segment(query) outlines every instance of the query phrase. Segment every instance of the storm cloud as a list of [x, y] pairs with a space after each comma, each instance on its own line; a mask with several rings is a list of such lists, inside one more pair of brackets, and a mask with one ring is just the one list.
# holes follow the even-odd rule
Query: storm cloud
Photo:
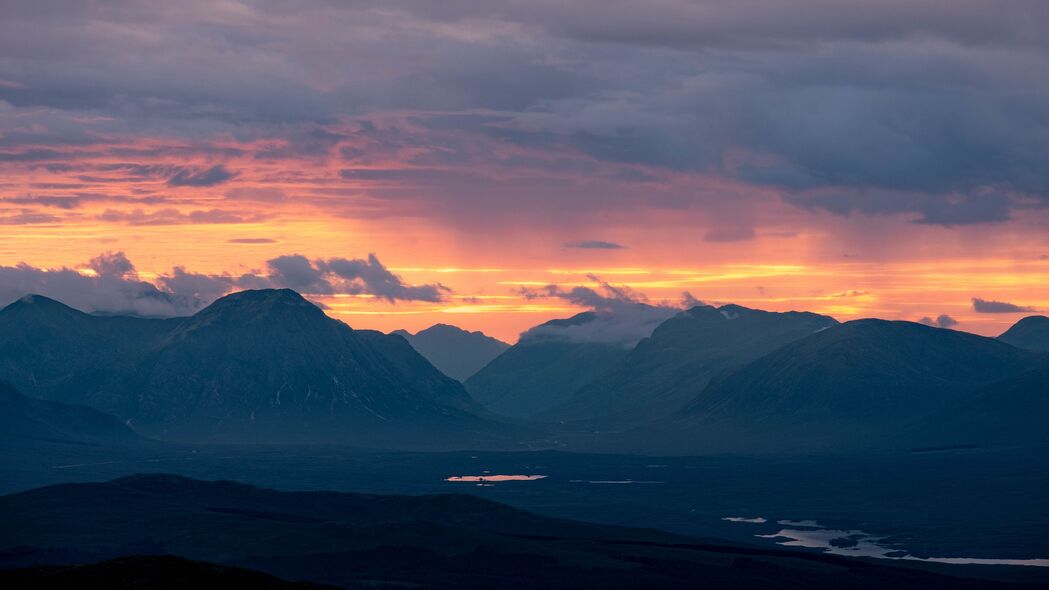
[[951, 328], [959, 323], [957, 320], [946, 314], [941, 314], [934, 318], [927, 316], [920, 319], [919, 322], [925, 325], [942, 328]]
[[[933, 0], [862, 2], [744, 0], [739, 2], [667, 0], [656, 10], [642, 2], [481, 2], [476, 0], [327, 3], [186, 3], [177, 11], [128, 0], [115, 3], [41, 6], [38, 2], [7, 2], [0, 28], [0, 138], [0, 160], [12, 165], [148, 155], [158, 161], [146, 176], [177, 192], [236, 184], [249, 169], [213, 163], [243, 154], [235, 142], [258, 142], [258, 161], [341, 159], [334, 168], [345, 183], [383, 183], [384, 207], [440, 214], [459, 222], [472, 207], [497, 216], [538, 201], [558, 204], [566, 218], [647, 204], [635, 191], [589, 190], [594, 174], [616, 186], [656, 183], [667, 174], [697, 174], [775, 190], [791, 206], [838, 215], [897, 215], [918, 224], [951, 227], [1006, 222], [1022, 211], [1049, 207], [1048, 81], [1047, 2], [963, 0], [946, 7]], [[730, 221], [737, 204], [731, 194], [672, 195]], [[752, 228], [732, 227], [705, 233], [714, 242], [750, 239]], [[228, 197], [280, 203], [282, 194], [253, 187]], [[8, 223], [31, 222], [37, 212], [4, 216]], [[412, 113], [409, 124], [391, 122], [388, 113]], [[420, 184], [445, 189], [405, 195]], [[383, 170], [370, 165], [392, 161], [401, 167]], [[164, 149], [148, 140], [166, 137]]]
[[140, 315], [150, 317], [189, 316], [223, 295], [243, 289], [290, 288], [308, 295], [369, 294], [391, 303], [402, 301], [440, 301], [452, 290], [441, 284], [409, 285], [387, 269], [373, 253], [366, 259], [334, 258], [312, 261], [301, 255], [284, 255], [267, 261], [268, 272], [251, 272], [238, 275], [195, 273], [180, 265], [147, 281], [140, 278], [135, 266], [123, 252], [104, 252], [77, 268], [39, 268], [23, 263], [12, 266], [0, 266], [0, 306], [31, 294], [44, 295], [86, 312]]
[[972, 302], [973, 310], [978, 313], [1013, 313], [1030, 312], [1037, 311], [1032, 307], [1019, 305], [1007, 302], [992, 300], [987, 300], [973, 297]]

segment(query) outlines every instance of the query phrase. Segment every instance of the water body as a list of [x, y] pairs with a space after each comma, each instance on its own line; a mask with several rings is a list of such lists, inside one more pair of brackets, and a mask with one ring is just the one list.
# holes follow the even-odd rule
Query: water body
[[533, 481], [543, 479], [547, 477], [546, 475], [512, 475], [490, 474], [478, 475], [454, 476], [446, 477], [443, 481], [454, 482], [494, 483], [500, 482], [515, 481]]
[[[825, 553], [844, 556], [919, 561], [953, 564], [1003, 565], [1049, 567], [1049, 559], [1007, 559], [952, 557], [936, 557], [922, 558], [911, 555], [903, 549], [884, 544], [886, 537], [874, 535], [858, 529], [836, 529], [823, 527], [813, 520], [778, 520], [776, 524], [795, 528], [783, 528], [774, 533], [754, 535], [760, 538], [774, 540], [780, 545], [790, 547], [800, 547], [821, 550]], [[769, 521], [763, 517], [723, 517], [722, 520], [739, 523], [761, 524]]]

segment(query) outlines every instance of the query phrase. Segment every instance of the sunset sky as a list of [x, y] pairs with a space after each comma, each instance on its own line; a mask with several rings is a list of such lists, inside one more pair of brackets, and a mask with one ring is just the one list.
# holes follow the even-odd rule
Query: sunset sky
[[778, 0], [614, 2], [561, 1], [211, 2], [10, 2], [0, 4], [0, 305], [34, 291], [89, 311], [183, 315], [234, 289], [269, 286], [296, 288], [355, 328], [417, 330], [442, 321], [512, 341], [529, 326], [586, 309], [572, 287], [678, 307], [693, 299], [774, 310], [811, 310], [846, 320], [867, 317], [938, 321], [944, 326], [995, 336], [1022, 316], [1049, 309], [1049, 1], [1023, 1], [884, 1]]

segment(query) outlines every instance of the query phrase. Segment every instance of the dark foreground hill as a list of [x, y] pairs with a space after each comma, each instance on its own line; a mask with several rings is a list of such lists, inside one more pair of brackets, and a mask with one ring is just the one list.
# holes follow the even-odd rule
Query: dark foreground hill
[[[206, 482], [168, 475], [139, 475], [102, 483], [57, 485], [0, 497], [0, 564], [7, 567], [98, 561], [127, 555], [164, 554], [263, 571], [281, 577], [351, 587], [363, 582], [429, 588], [785, 588], [992, 588], [1021, 587], [862, 560], [726, 544], [645, 530], [595, 525], [543, 517], [475, 497], [458, 495], [414, 496], [385, 496], [323, 492], [281, 492], [230, 482]], [[966, 568], [938, 568], [965, 576]]]
[[454, 326], [443, 324], [437, 324], [413, 334], [403, 330], [392, 332], [405, 338], [412, 346], [417, 351], [446, 375], [460, 381], [464, 381], [490, 362], [508, 348], [509, 344], [488, 336], [479, 331], [470, 332]]
[[1029, 316], [1020, 320], [997, 338], [1002, 341], [1017, 347], [1022, 348], [1049, 352], [1049, 316]]
[[141, 440], [129, 428], [114, 417], [91, 408], [29, 398], [22, 395], [8, 383], [0, 380], [0, 435], [22, 439], [32, 439], [65, 443], [133, 443]]
[[719, 308], [702, 305], [677, 314], [659, 325], [649, 338], [643, 340], [621, 360], [599, 377], [585, 385], [566, 402], [543, 413], [542, 418], [558, 421], [584, 421], [604, 429], [634, 426], [673, 414], [698, 395], [714, 376], [758, 358], [784, 345], [837, 324], [833, 318], [806, 312], [775, 313], [728, 304]]
[[289, 582], [274, 576], [255, 571], [194, 561], [168, 555], [144, 555], [118, 558], [93, 564], [38, 566], [28, 568], [0, 570], [0, 583], [9, 588], [102, 588], [118, 590], [146, 589], [157, 590], [181, 590], [187, 588], [247, 588], [263, 590], [320, 590], [334, 587], [304, 582]]
[[234, 441], [345, 441], [375, 444], [428, 444], [451, 439], [472, 440], [496, 429], [459, 383], [440, 373], [401, 337], [354, 329], [325, 315], [320, 309], [291, 290], [242, 291], [220, 299], [193, 316], [169, 321], [90, 316], [43, 297], [26, 297], [0, 311], [0, 377], [14, 382], [26, 395], [88, 406], [117, 415], [145, 434], [168, 439]]
[[929, 428], [942, 426], [939, 436], [954, 443], [965, 437], [963, 432], [947, 432], [947, 419], [959, 427], [969, 421], [978, 421], [982, 411], [993, 411], [998, 421], [974, 437], [984, 442], [1007, 437], [1006, 425], [1034, 412], [1043, 420], [1049, 388], [1038, 376], [1047, 355], [1019, 349], [994, 339], [907, 322], [858, 320], [833, 327], [788, 345], [714, 381], [682, 412], [682, 423], [691, 434], [709, 444], [736, 449], [833, 450], [897, 447], [931, 441], [914, 426], [924, 420]]

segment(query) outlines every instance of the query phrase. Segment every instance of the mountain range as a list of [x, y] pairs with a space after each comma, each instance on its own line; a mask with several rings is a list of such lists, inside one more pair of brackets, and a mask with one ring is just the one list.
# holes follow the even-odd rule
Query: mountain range
[[[808, 336], [714, 379], [679, 415], [679, 426], [703, 442], [699, 448], [835, 450], [915, 445], [918, 441], [936, 442], [930, 431], [914, 429], [918, 423], [946, 425], [939, 417], [949, 415], [960, 430], [938, 432], [941, 442], [990, 442], [987, 431], [980, 435], [963, 432], [966, 419], [976, 420], [984, 409], [993, 408], [1005, 428], [1010, 421], [1022, 421], [1049, 406], [1049, 382], [1039, 380], [1048, 354], [1023, 350], [991, 338], [909, 322], [868, 319], [847, 322]], [[1005, 429], [996, 436], [1009, 436]], [[969, 407], [975, 414], [964, 414]]]
[[577, 333], [584, 334], [585, 329], [608, 321], [605, 317], [593, 311], [581, 313], [566, 319], [551, 320], [522, 334], [518, 342], [465, 381], [466, 388], [474, 398], [494, 412], [513, 417], [527, 418], [567, 401], [578, 388], [590, 382], [625, 357], [629, 350], [621, 341], [613, 340], [571, 337]]
[[[88, 315], [44, 297], [26, 296], [0, 311], [0, 377], [31, 399], [5, 393], [9, 414], [27, 416], [20, 427], [9, 420], [6, 428], [23, 436], [91, 440], [99, 433], [76, 434], [83, 423], [104, 423], [106, 417], [87, 417], [87, 409], [45, 404], [40, 400], [93, 408], [151, 438], [197, 442], [333, 442], [397, 448], [574, 448], [582, 436], [591, 450], [688, 453], [719, 451], [797, 452], [953, 444], [1024, 444], [1043, 440], [1037, 420], [1047, 415], [1049, 388], [1043, 379], [1047, 353], [1015, 347], [1007, 341], [1036, 342], [1044, 317], [1026, 318], [998, 339], [906, 322], [860, 320], [839, 324], [833, 318], [802, 312], [774, 313], [737, 306], [697, 306], [681, 312], [641, 305], [619, 317], [603, 312], [587, 312], [536, 326], [462, 384], [442, 373], [401, 335], [351, 329], [290, 290], [257, 290], [230, 294], [190, 317], [165, 320]], [[488, 346], [483, 336], [437, 326], [412, 337], [435, 342], [447, 335]]]
[[463, 382], [511, 346], [497, 339], [490, 337], [479, 331], [470, 332], [457, 327], [445, 324], [437, 324], [413, 334], [403, 330], [391, 332], [403, 337], [423, 356], [444, 374], [457, 380]]
[[401, 337], [349, 328], [291, 290], [244, 291], [223, 297], [191, 317], [168, 320], [92, 316], [39, 296], [25, 297], [0, 311], [0, 376], [33, 397], [89, 406], [116, 415], [144, 434], [177, 440], [413, 442], [434, 443], [444, 436], [465, 440], [496, 428], [458, 382], [439, 372]]
[[[0, 579], [19, 580], [57, 571], [46, 564], [85, 563], [142, 555], [92, 567], [97, 575], [144, 577], [142, 561], [202, 577], [201, 564], [147, 556], [165, 555], [220, 564], [212, 573], [218, 577], [251, 579], [247, 568], [286, 578], [346, 587], [499, 588], [656, 588], [693, 587], [769, 589], [791, 586], [822, 589], [879, 588], [1022, 588], [982, 578], [943, 575], [936, 566], [906, 562], [886, 563], [729, 543], [653, 531], [584, 523], [541, 516], [473, 496], [455, 494], [410, 496], [278, 491], [227, 481], [200, 481], [168, 474], [134, 475], [102, 483], [54, 485], [0, 497], [0, 567], [37, 566], [33, 569], [2, 573]], [[257, 576], [258, 581], [281, 587], [277, 581]], [[981, 572], [951, 571], [962, 576]]]
[[644, 339], [602, 374], [579, 388], [567, 401], [540, 414], [540, 418], [558, 421], [583, 421], [601, 428], [633, 426], [671, 415], [697, 396], [714, 376], [760, 357], [784, 345], [837, 324], [833, 318], [805, 312], [774, 313], [732, 305], [717, 307], [701, 305], [679, 313], [659, 325], [649, 337]]

